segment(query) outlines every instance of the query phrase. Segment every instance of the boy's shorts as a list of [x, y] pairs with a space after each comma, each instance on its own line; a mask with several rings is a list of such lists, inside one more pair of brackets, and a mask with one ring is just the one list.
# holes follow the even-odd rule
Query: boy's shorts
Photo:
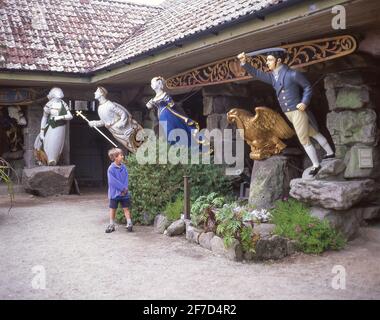
[[119, 196], [113, 199], [110, 199], [109, 208], [113, 209], [117, 209], [120, 202], [122, 208], [130, 208], [131, 206], [131, 201], [129, 196]]

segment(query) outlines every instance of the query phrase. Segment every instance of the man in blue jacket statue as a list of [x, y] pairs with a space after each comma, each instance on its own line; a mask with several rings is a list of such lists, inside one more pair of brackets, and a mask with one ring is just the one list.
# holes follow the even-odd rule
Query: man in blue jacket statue
[[[314, 177], [321, 168], [315, 148], [310, 141], [310, 137], [316, 140], [326, 152], [326, 154], [323, 159], [335, 158], [335, 154], [324, 136], [318, 131], [318, 127], [315, 118], [308, 108], [312, 94], [312, 88], [309, 82], [301, 72], [291, 69], [283, 62], [286, 56], [286, 50], [282, 48], [271, 48], [247, 54], [241, 52], [237, 57], [240, 61], [243, 68], [251, 75], [261, 81], [271, 85], [276, 91], [277, 96], [281, 109], [292, 124], [300, 141], [311, 161], [313, 166], [308, 174]], [[247, 55], [258, 55], [265, 54], [267, 58], [266, 64], [271, 72], [264, 72], [251, 66], [247, 61]]]

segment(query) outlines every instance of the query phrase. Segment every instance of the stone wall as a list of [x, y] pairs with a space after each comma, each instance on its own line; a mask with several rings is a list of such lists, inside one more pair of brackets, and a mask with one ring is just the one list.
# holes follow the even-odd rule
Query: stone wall
[[[336, 148], [336, 154], [338, 158], [344, 159], [346, 166], [344, 177], [348, 179], [365, 178], [380, 179], [380, 150], [378, 144], [379, 136], [377, 100], [376, 94], [377, 88], [367, 84], [364, 76], [358, 71], [336, 74], [330, 74], [325, 79], [325, 88], [330, 111], [327, 116], [327, 126], [330, 132]], [[370, 161], [372, 157], [373, 164], [371, 167]]]

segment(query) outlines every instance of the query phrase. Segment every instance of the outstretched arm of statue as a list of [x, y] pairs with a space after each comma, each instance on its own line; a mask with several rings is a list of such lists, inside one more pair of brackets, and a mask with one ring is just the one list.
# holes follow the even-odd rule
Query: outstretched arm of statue
[[100, 120], [96, 121], [90, 121], [88, 122], [90, 127], [100, 127], [105, 126], [105, 125], [104, 121]]
[[272, 84], [272, 79], [270, 75], [269, 74], [258, 69], [253, 67], [251, 64], [247, 63], [247, 57], [245, 53], [244, 52], [240, 54], [237, 57], [240, 61], [242, 67], [252, 76], [253, 76], [259, 80], [268, 84]]

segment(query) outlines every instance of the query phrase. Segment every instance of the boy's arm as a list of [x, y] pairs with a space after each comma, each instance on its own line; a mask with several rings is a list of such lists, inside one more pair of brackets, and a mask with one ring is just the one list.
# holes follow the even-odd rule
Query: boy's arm
[[109, 169], [107, 173], [108, 181], [109, 185], [113, 187], [119, 191], [122, 192], [124, 189], [123, 183], [118, 180], [113, 174], [112, 169], [110, 171]]

